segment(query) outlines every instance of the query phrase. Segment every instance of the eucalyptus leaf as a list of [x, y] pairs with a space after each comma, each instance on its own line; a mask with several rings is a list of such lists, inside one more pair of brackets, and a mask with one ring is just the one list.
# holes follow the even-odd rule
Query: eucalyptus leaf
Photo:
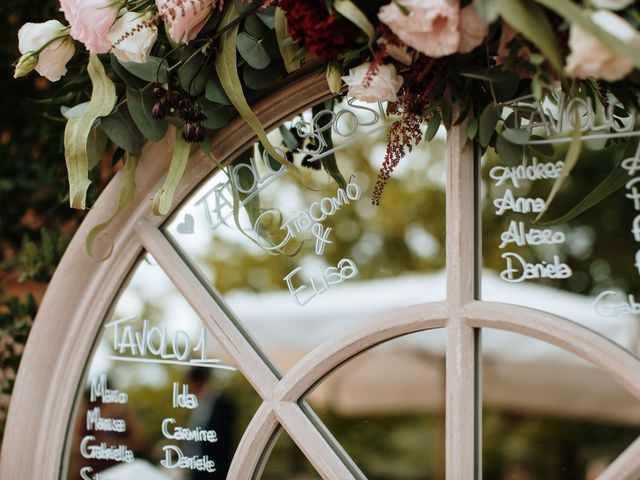
[[85, 209], [86, 204], [86, 195], [90, 182], [88, 176], [89, 159], [87, 143], [94, 123], [98, 118], [109, 115], [115, 104], [117, 99], [114, 85], [107, 75], [101, 62], [97, 55], [92, 54], [89, 59], [88, 72], [93, 86], [89, 107], [83, 116], [71, 118], [67, 123], [64, 136], [65, 157], [69, 180], [69, 195], [71, 208]]
[[479, 120], [474, 117], [469, 120], [469, 121], [467, 125], [467, 137], [471, 140], [473, 140], [476, 136], [478, 132], [479, 124]]
[[260, 9], [255, 12], [258, 18], [270, 29], [275, 29], [275, 14], [276, 6], [271, 6], [264, 9]]
[[131, 88], [127, 88], [126, 92], [128, 109], [133, 120], [136, 125], [145, 138], [152, 142], [156, 142], [163, 138], [166, 132], [168, 125], [165, 120], [152, 118], [152, 110], [156, 101], [152, 96], [143, 92], [135, 90]]
[[166, 59], [152, 56], [149, 56], [145, 63], [127, 62], [119, 62], [130, 73], [139, 78], [148, 82], [161, 83], [168, 83], [168, 65]]
[[442, 119], [440, 114], [436, 112], [430, 120], [427, 127], [424, 139], [427, 141], [431, 141], [435, 136], [441, 124]]
[[277, 152], [271, 144], [259, 119], [253, 112], [248, 104], [242, 88], [236, 65], [237, 56], [236, 49], [238, 30], [237, 24], [232, 24], [238, 17], [237, 12], [233, 6], [227, 9], [221, 23], [223, 28], [231, 26], [223, 34], [221, 40], [222, 49], [216, 56], [215, 65], [221, 84], [237, 111], [255, 132], [259, 140], [270, 155], [286, 168], [291, 168], [287, 161]]
[[244, 60], [255, 69], [263, 69], [267, 67], [271, 61], [271, 59], [261, 42], [257, 39], [245, 32], [239, 32], [237, 39], [237, 45], [238, 51]]
[[271, 87], [276, 82], [284, 77], [286, 73], [283, 63], [280, 61], [272, 61], [267, 68], [260, 70], [255, 69], [248, 64], [246, 64], [242, 67], [243, 77], [246, 86], [254, 90], [259, 90]]
[[503, 136], [499, 135], [496, 141], [496, 152], [500, 158], [504, 160], [504, 162], [508, 164], [513, 165], [519, 164], [522, 160], [524, 153], [524, 147], [521, 145], [513, 143], [509, 141]]
[[264, 23], [259, 18], [256, 13], [252, 13], [245, 18], [244, 24], [244, 28], [247, 33], [257, 39], [262, 39], [268, 30]]
[[[498, 12], [506, 22], [514, 28], [526, 38], [536, 45], [558, 72], [562, 72], [563, 66], [563, 56], [557, 38], [555, 31], [552, 27], [544, 11], [532, 0], [498, 0]], [[542, 4], [547, 3], [546, 1], [535, 0]], [[558, 0], [550, 0], [548, 3], [555, 3]], [[580, 10], [578, 6], [576, 9]]]
[[486, 147], [489, 143], [496, 129], [497, 124], [500, 118], [501, 108], [494, 103], [490, 103], [484, 108], [479, 121], [479, 141], [482, 147]]
[[144, 138], [142, 134], [136, 126], [126, 106], [122, 106], [101, 120], [101, 125], [109, 139], [118, 146], [128, 152], [135, 155], [140, 155], [144, 142]]
[[236, 114], [235, 110], [231, 107], [218, 104], [202, 99], [199, 102], [203, 112], [207, 117], [207, 119], [200, 123], [205, 127], [213, 130], [222, 128], [228, 124], [229, 122]]
[[232, 105], [230, 100], [223, 88], [216, 72], [209, 76], [205, 92], [205, 98], [210, 101], [223, 105]]
[[[544, 156], [549, 157], [553, 156], [555, 152], [553, 145], [548, 143], [541, 144], [529, 144], [529, 148], [540, 154]], [[542, 140], [544, 137], [537, 136], [533, 135], [535, 136], [531, 136], [531, 141]]]
[[524, 145], [528, 143], [530, 138], [529, 130], [524, 129], [510, 128], [506, 128], [501, 132], [501, 136], [511, 143], [519, 145]]
[[207, 67], [206, 62], [206, 57], [200, 54], [194, 54], [191, 49], [185, 49], [183, 56], [183, 62], [179, 70], [179, 79], [182, 89], [192, 96], [200, 96], [205, 92], [210, 75], [210, 71]]
[[265, 50], [272, 60], [282, 61], [282, 58], [275, 30], [270, 30], [262, 39], [262, 44]]
[[147, 82], [132, 74], [125, 68], [123, 66], [115, 56], [116, 55], [111, 54], [111, 66], [116, 75], [129, 87], [139, 90], [144, 88]]

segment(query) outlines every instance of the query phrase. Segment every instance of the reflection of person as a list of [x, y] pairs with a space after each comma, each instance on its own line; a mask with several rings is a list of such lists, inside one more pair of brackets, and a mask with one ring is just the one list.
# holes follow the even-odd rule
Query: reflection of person
[[188, 376], [189, 391], [197, 396], [199, 405], [192, 413], [189, 423], [190, 428], [200, 427], [201, 429], [214, 430], [217, 435], [217, 442], [185, 442], [184, 453], [190, 456], [197, 455], [201, 456], [206, 455], [215, 462], [216, 470], [214, 474], [194, 470], [190, 475], [190, 480], [211, 479], [221, 480], [226, 478], [233, 455], [233, 430], [236, 418], [235, 408], [232, 403], [217, 391], [209, 369], [197, 367], [189, 371]]

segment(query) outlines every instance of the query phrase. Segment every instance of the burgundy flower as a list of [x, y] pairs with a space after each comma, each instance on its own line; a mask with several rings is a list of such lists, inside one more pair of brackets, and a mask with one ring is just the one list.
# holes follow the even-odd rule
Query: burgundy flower
[[328, 11], [324, 0], [281, 0], [279, 5], [285, 12], [291, 37], [295, 40], [299, 41], [311, 52], [322, 59], [335, 60], [343, 50], [354, 46], [354, 42], [359, 34], [358, 29], [350, 22], [335, 12]]

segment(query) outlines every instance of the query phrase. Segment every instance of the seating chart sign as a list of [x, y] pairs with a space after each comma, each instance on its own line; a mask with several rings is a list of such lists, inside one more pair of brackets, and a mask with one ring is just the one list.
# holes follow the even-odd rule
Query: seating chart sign
[[613, 98], [605, 105], [593, 98], [568, 98], [559, 92], [542, 101], [527, 98], [512, 100], [505, 110], [509, 116], [504, 121], [503, 137], [511, 141], [518, 155], [500, 156], [488, 151], [482, 165], [484, 270], [483, 298], [530, 306], [549, 311], [586, 325], [634, 351], [638, 351], [636, 296], [640, 288], [640, 270], [637, 266], [639, 211], [637, 175], [640, 170], [636, 113], [617, 108]]
[[[287, 163], [281, 164], [256, 143], [203, 182], [164, 225], [162, 232], [191, 270], [198, 274], [209, 290], [206, 298], [247, 335], [271, 370], [282, 375], [313, 348], [391, 309], [444, 298], [444, 134], [417, 149], [388, 183], [381, 206], [372, 206], [371, 197], [385, 153], [386, 135], [390, 122], [383, 105], [358, 103], [347, 99], [322, 103], [275, 128], [268, 137]], [[262, 401], [211, 329], [212, 319], [197, 315], [190, 292], [178, 289], [165, 273], [162, 259], [146, 254], [139, 261], [108, 317], [103, 323], [77, 399], [75, 416], [70, 422], [63, 478], [67, 480], [192, 479], [226, 479], [242, 435]], [[290, 440], [276, 442], [262, 478], [275, 480], [314, 472]], [[330, 385], [320, 386], [308, 401], [322, 416], [333, 408], [327, 402]], [[440, 337], [430, 335], [428, 347], [440, 351]], [[428, 207], [407, 201], [413, 196], [427, 200]], [[361, 463], [375, 469], [375, 459], [361, 458]], [[360, 428], [361, 419], [344, 428]]]

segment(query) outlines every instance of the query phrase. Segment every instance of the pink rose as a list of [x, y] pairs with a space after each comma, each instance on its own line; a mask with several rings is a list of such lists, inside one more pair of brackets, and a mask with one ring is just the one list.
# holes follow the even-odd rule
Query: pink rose
[[380, 20], [387, 25], [403, 42], [428, 56], [437, 58], [458, 52], [466, 54], [482, 43], [488, 32], [488, 26], [484, 19], [479, 15], [471, 5], [460, 10], [458, 0], [398, 0], [398, 1], [382, 7], [378, 15]]
[[60, 0], [61, 6], [61, 10], [64, 14], [71, 28], [71, 36], [75, 39], [83, 43], [90, 52], [95, 54], [102, 53], [106, 53], [110, 50], [111, 44], [107, 38], [107, 34], [117, 18], [119, 9], [118, 5], [112, 0]]
[[[616, 53], [598, 39], [585, 32], [575, 25], [571, 25], [569, 40], [569, 45], [571, 52], [567, 59], [565, 71], [568, 76], [580, 78], [590, 78], [601, 79], [611, 82], [620, 80], [632, 72], [634, 68], [633, 63], [625, 57]], [[591, 20], [601, 28], [635, 49], [640, 49], [640, 33], [628, 22], [623, 18], [608, 10], [599, 10], [591, 14]]]
[[215, 0], [155, 0], [158, 8], [158, 12], [165, 22], [168, 34], [175, 42], [186, 44], [195, 39], [211, 16], [215, 4]]
[[486, 21], [477, 11], [472, 3], [460, 10], [460, 21], [459, 25], [460, 39], [458, 50], [459, 53], [469, 53], [481, 44], [489, 33], [489, 27]]
[[458, 29], [459, 21], [459, 11], [458, 2], [454, 0], [405, 0], [397, 2], [410, 12], [406, 16], [396, 3], [384, 6], [379, 10], [379, 19], [390, 27], [394, 34], [398, 36], [404, 43], [425, 54], [432, 57], [440, 57], [452, 54], [457, 51], [460, 39], [460, 34]]
[[403, 83], [403, 77], [398, 75], [394, 66], [390, 64], [377, 66], [379, 71], [369, 78], [371, 62], [368, 62], [350, 70], [348, 76], [342, 77], [349, 88], [348, 95], [362, 101], [371, 103], [388, 101], [391, 102], [396, 102], [398, 92]]

